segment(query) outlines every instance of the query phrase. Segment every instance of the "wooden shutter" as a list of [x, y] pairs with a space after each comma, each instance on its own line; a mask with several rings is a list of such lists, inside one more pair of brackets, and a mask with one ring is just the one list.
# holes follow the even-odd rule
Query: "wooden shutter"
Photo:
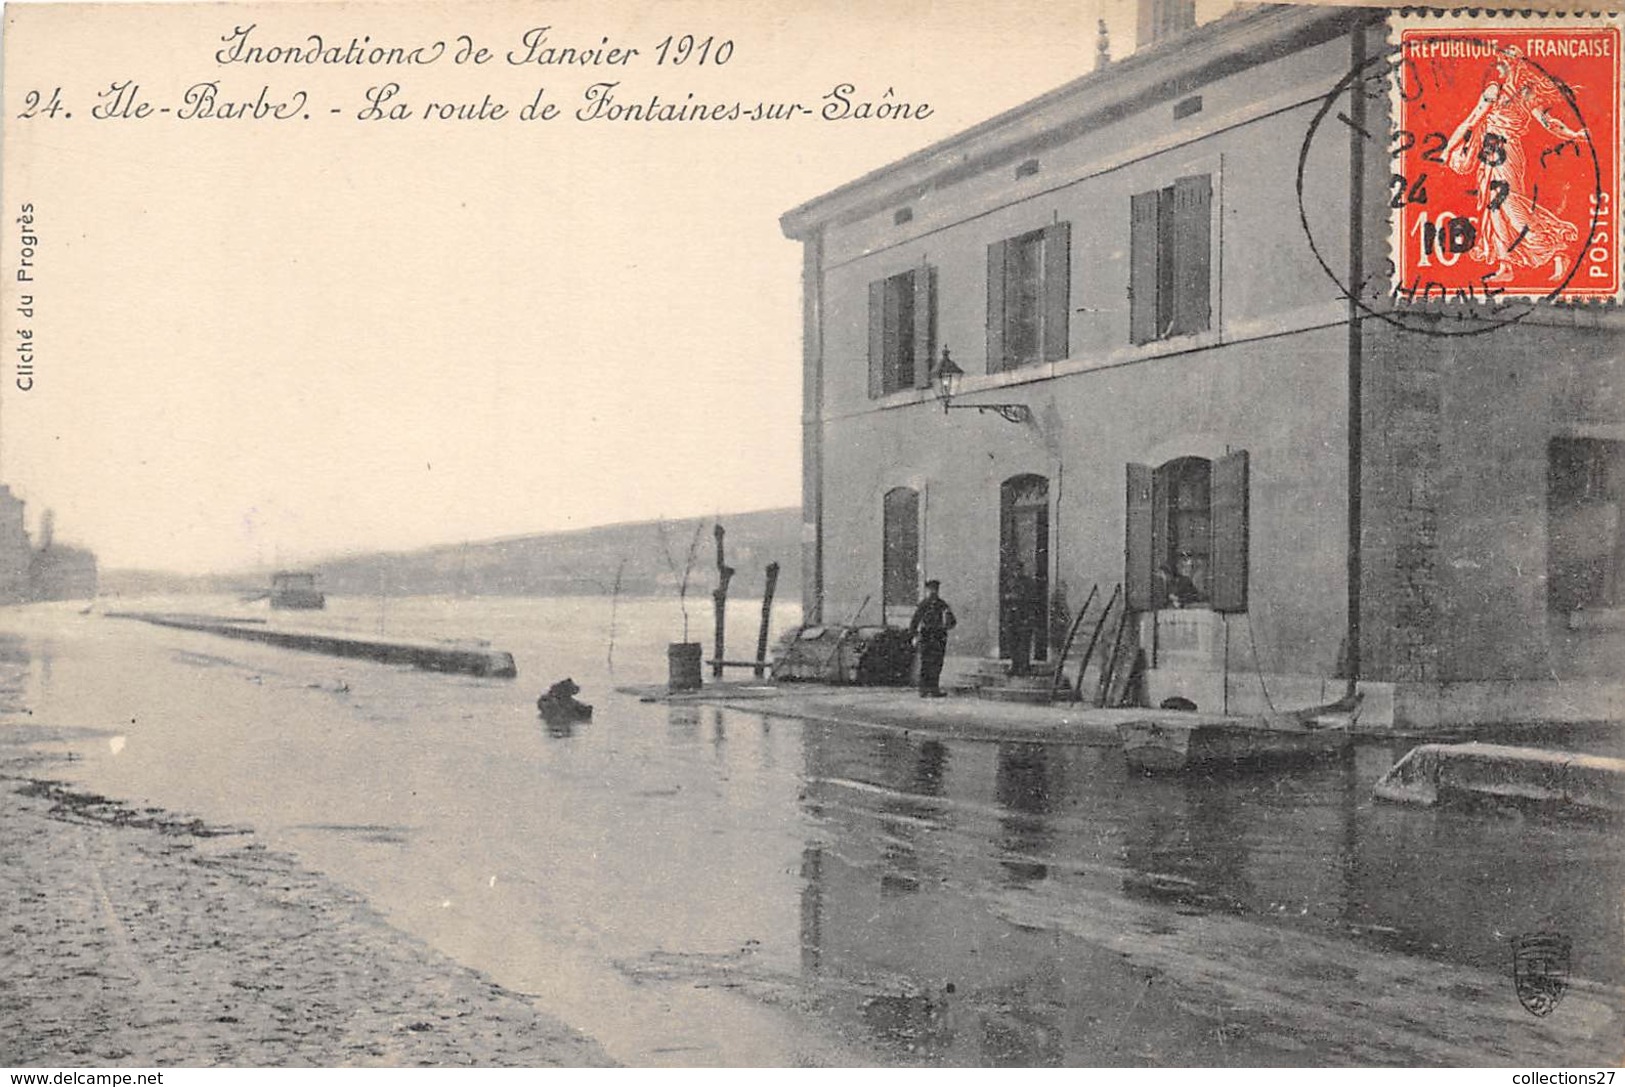
[[992, 373], [1005, 369], [1005, 354], [1004, 337], [1006, 304], [1005, 295], [1005, 267], [1008, 241], [1002, 240], [988, 246], [987, 277], [987, 355], [986, 372]]
[[1199, 175], [1176, 179], [1174, 187], [1174, 261], [1173, 334], [1186, 334], [1206, 331], [1210, 326], [1211, 175]]
[[928, 388], [931, 383], [936, 345], [936, 268], [922, 264], [915, 272], [914, 283], [915, 295], [914, 318], [915, 322], [914, 337], [914, 385], [918, 388]]
[[1157, 340], [1158, 226], [1158, 191], [1134, 194], [1131, 200], [1131, 240], [1129, 292], [1131, 343], [1139, 344]]
[[1211, 581], [1211, 603], [1214, 610], [1222, 612], [1243, 612], [1247, 610], [1249, 551], [1249, 464], [1247, 451], [1238, 451], [1213, 462], [1211, 478], [1211, 522], [1212, 526]]
[[1154, 474], [1150, 467], [1142, 464], [1130, 463], [1126, 465], [1125, 597], [1128, 608], [1138, 611], [1150, 610], [1153, 606], [1153, 595], [1156, 582], [1152, 542]]
[[1053, 362], [1069, 357], [1070, 270], [1070, 225], [1067, 221], [1052, 224], [1044, 229], [1044, 299], [1043, 322], [1043, 360]]
[[868, 362], [868, 394], [871, 399], [881, 397], [884, 392], [885, 332], [885, 280], [871, 281], [869, 289]]

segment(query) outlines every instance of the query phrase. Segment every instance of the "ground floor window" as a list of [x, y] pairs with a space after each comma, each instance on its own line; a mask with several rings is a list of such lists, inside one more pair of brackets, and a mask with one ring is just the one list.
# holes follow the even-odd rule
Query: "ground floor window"
[[1557, 438], [1550, 443], [1548, 461], [1548, 604], [1551, 610], [1564, 613], [1625, 605], [1625, 529], [1620, 510], [1625, 501], [1625, 442], [1585, 438]]
[[1214, 460], [1198, 457], [1180, 457], [1156, 467], [1128, 464], [1126, 493], [1125, 590], [1130, 608], [1148, 610], [1175, 607], [1210, 607], [1216, 611], [1239, 612], [1247, 609], [1249, 545], [1248, 532], [1248, 456], [1244, 450]]

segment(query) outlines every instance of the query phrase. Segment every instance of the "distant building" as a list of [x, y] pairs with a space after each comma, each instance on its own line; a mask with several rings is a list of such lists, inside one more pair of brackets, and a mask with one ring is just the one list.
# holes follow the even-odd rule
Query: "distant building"
[[87, 550], [59, 544], [54, 540], [54, 513], [47, 509], [42, 518], [40, 548], [34, 552], [30, 563], [28, 595], [30, 600], [41, 601], [88, 599], [94, 597], [97, 591], [97, 563], [94, 555]]
[[57, 543], [54, 537], [54, 514], [47, 509], [41, 520], [41, 546], [37, 551], [33, 549], [24, 524], [26, 503], [16, 498], [7, 486], [0, 483], [0, 604], [93, 598], [97, 590], [97, 563], [94, 555], [87, 550]]
[[25, 527], [25, 503], [16, 497], [6, 485], [0, 483], [0, 604], [22, 602], [28, 598], [29, 577], [32, 555], [30, 543]]
[[[1434, 337], [1356, 313], [1309, 246], [1298, 214], [1300, 153], [1314, 117], [1341, 76], [1386, 47], [1385, 12], [1346, 7], [1256, 5], [1204, 24], [1187, 1], [1149, 0], [1135, 54], [787, 212], [781, 228], [804, 246], [803, 581], [807, 622], [880, 618], [905, 622], [926, 576], [939, 578], [959, 617], [949, 669], [1009, 655], [1014, 571], [1039, 579], [1059, 629], [1091, 585], [1123, 586], [1147, 663], [1149, 701], [1184, 696], [1205, 710], [1248, 712], [1328, 701], [1353, 657], [1367, 695], [1365, 723], [1432, 727], [1500, 721], [1619, 718], [1625, 699], [1625, 415], [1618, 361], [1625, 316], [1615, 309], [1543, 307], [1490, 335]], [[1337, 209], [1336, 244], [1377, 272], [1388, 255], [1389, 160], [1383, 150], [1357, 154], [1358, 128], [1336, 122], [1302, 169], [1305, 207]], [[1009, 405], [1008, 415], [945, 409], [932, 384], [946, 350], [965, 373], [953, 407]], [[1340, 111], [1368, 109], [1367, 131], [1388, 133], [1386, 94], [1354, 103], [1345, 93]], [[1040, 635], [1040, 659], [1057, 648]]]

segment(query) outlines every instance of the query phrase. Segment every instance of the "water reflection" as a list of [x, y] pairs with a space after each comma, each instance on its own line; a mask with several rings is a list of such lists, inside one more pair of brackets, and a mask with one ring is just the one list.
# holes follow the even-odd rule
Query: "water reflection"
[[1074, 924], [1008, 921], [1012, 892], [1035, 904], [1015, 913], [1072, 917], [1090, 894], [1107, 893], [1148, 906], [1149, 932], [1170, 931], [1182, 915], [1222, 914], [1503, 972], [1511, 933], [1547, 929], [1575, 935], [1575, 974], [1610, 983], [1620, 982], [1622, 866], [1607, 828], [1375, 805], [1369, 786], [1404, 748], [1362, 747], [1356, 757], [1235, 778], [1130, 776], [1114, 749], [1023, 743], [982, 744], [809, 726], [803, 731], [804, 813], [820, 830], [802, 855], [801, 960], [804, 970], [836, 984], [883, 985], [855, 1004], [857, 1018], [878, 1042], [931, 1063], [997, 1065], [1136, 1063], [1148, 1055], [1108, 1026], [1136, 993], [1138, 1011], [1185, 1038], [1187, 1059], [1225, 1038], [1211, 1039], [1106, 947], [1074, 934]]
[[550, 739], [568, 739], [574, 736], [576, 731], [574, 722], [566, 718], [558, 717], [550, 718], [543, 715], [542, 720], [546, 733]]
[[881, 857], [880, 888], [883, 895], [903, 895], [917, 892], [922, 880], [935, 879], [935, 872], [921, 854], [921, 840], [936, 824], [938, 805], [930, 801], [942, 795], [947, 769], [947, 748], [939, 741], [914, 742], [903, 736], [889, 734], [877, 737], [875, 750], [883, 771], [872, 784], [878, 787], [876, 808], [885, 818], [881, 833]]
[[1137, 781], [1148, 793], [1139, 818], [1123, 826], [1123, 858], [1129, 870], [1122, 878], [1122, 889], [1127, 895], [1163, 902], [1187, 912], [1214, 910], [1237, 913], [1256, 897], [1248, 875], [1249, 847], [1239, 816], [1242, 802], [1231, 784], [1202, 779], [1172, 778]]
[[673, 739], [690, 740], [698, 736], [701, 717], [701, 707], [694, 705], [670, 705], [667, 710], [666, 720], [668, 733]]
[[1008, 743], [998, 745], [995, 784], [995, 797], [1005, 810], [1000, 817], [1000, 845], [1005, 855], [1000, 861], [1011, 884], [1019, 886], [1043, 880], [1048, 876], [1048, 865], [1037, 859], [1048, 853], [1053, 835], [1050, 823], [1045, 817], [1051, 810], [1050, 757], [1048, 749], [1038, 744]]

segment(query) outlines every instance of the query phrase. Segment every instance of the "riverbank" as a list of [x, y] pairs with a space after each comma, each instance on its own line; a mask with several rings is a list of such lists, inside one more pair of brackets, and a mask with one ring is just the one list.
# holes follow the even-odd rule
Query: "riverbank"
[[51, 758], [22, 748], [25, 727], [8, 729], [0, 744], [0, 955], [0, 1066], [599, 1066], [611, 1063], [597, 1044], [535, 1008], [524, 995], [506, 990], [394, 929], [358, 897], [257, 842], [253, 833], [151, 809], [137, 809], [52, 782]]

